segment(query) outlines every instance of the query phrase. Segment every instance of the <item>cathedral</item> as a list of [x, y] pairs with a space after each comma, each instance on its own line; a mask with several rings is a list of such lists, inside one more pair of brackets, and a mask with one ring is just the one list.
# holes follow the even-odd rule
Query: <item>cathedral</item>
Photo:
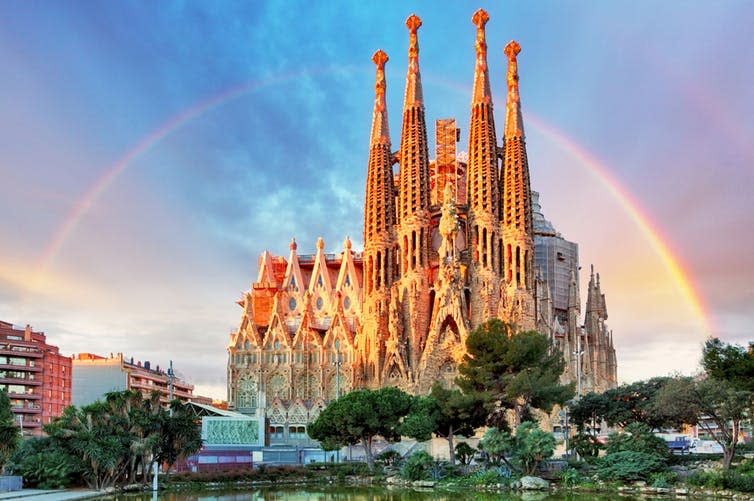
[[518, 57], [521, 47], [513, 40], [503, 49], [508, 61], [505, 123], [500, 145], [493, 117], [493, 101], [488, 71], [485, 27], [489, 16], [481, 8], [471, 18], [476, 28], [475, 63], [467, 153], [455, 151], [460, 134], [453, 119], [437, 120], [435, 159], [430, 159], [419, 60], [418, 31], [422, 21], [414, 14], [405, 21], [409, 32], [408, 61], [399, 145], [394, 151], [388, 127], [385, 68], [389, 56], [379, 49], [374, 55], [376, 80], [365, 197], [363, 251], [355, 251], [347, 237], [340, 252], [328, 253], [320, 237], [314, 254], [298, 254], [298, 244], [292, 239], [288, 258], [264, 252], [259, 259], [257, 280], [238, 302], [243, 311], [238, 329], [231, 334], [228, 349], [228, 400], [230, 409], [267, 418], [271, 443], [290, 443], [306, 439], [305, 428], [328, 402], [356, 387], [396, 386], [413, 394], [427, 393], [435, 381], [452, 386], [470, 331], [494, 316], [512, 324], [517, 331], [534, 329], [551, 337], [566, 361], [565, 381], [578, 381], [581, 391], [602, 391], [616, 385], [616, 359], [598, 274], [591, 273], [583, 321], [578, 281], [578, 247], [562, 238], [540, 212], [536, 192], [531, 191], [519, 87]]

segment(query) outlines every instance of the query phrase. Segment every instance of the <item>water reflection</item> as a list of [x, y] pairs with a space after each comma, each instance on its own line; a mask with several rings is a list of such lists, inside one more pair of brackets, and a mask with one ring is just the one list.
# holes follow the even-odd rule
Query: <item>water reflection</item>
[[172, 493], [151, 493], [120, 495], [98, 498], [98, 501], [280, 501], [411, 501], [470, 501], [474, 500], [487, 501], [612, 501], [616, 499], [623, 501], [646, 501], [668, 499], [660, 497], [647, 497], [620, 495], [616, 493], [595, 494], [591, 493], [524, 493], [520, 494], [479, 492], [470, 489], [458, 490], [429, 489], [425, 490], [399, 489], [380, 487], [332, 487], [308, 486], [296, 488], [277, 488], [273, 487], [240, 489], [232, 491], [219, 491]]

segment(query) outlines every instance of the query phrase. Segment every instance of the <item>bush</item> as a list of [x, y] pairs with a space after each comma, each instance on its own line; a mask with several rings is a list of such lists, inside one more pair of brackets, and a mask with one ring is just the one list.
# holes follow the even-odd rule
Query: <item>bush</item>
[[570, 439], [570, 445], [576, 452], [580, 456], [584, 458], [598, 457], [600, 450], [604, 449], [604, 445], [599, 442], [592, 434], [580, 432]]
[[699, 471], [693, 473], [687, 477], [686, 482], [688, 485], [713, 489], [721, 489], [725, 487], [725, 480], [723, 474], [717, 471]]
[[561, 483], [564, 487], [572, 487], [579, 484], [581, 480], [581, 476], [578, 470], [571, 467], [569, 467], [559, 472], [559, 476]]
[[737, 471], [730, 471], [724, 474], [724, 482], [726, 488], [742, 492], [750, 493], [754, 492], [754, 476], [749, 474], [741, 473]]
[[650, 474], [649, 479], [649, 483], [652, 487], [659, 488], [668, 488], [677, 482], [678, 478], [676, 474], [670, 471], [662, 472], [654, 473]]
[[24, 476], [24, 486], [46, 489], [66, 488], [81, 483], [81, 475], [82, 469], [80, 461], [63, 450], [55, 447], [53, 440], [47, 437], [29, 438], [22, 442], [10, 459], [8, 468], [13, 474]]
[[634, 422], [625, 427], [625, 433], [619, 434], [611, 434], [606, 445], [606, 450], [608, 455], [613, 453], [627, 451], [640, 452], [664, 457], [668, 457], [670, 453], [666, 443], [662, 438], [656, 436], [646, 424]]
[[404, 479], [413, 481], [420, 480], [425, 480], [429, 478], [434, 465], [434, 460], [431, 455], [424, 451], [418, 451], [407, 458], [401, 469], [401, 477]]
[[500, 475], [499, 469], [487, 469], [485, 470], [478, 470], [469, 475], [462, 477], [459, 482], [462, 485], [484, 485], [497, 484], [508, 479]]
[[599, 477], [604, 480], [628, 481], [647, 480], [651, 474], [666, 471], [667, 466], [663, 458], [656, 455], [643, 452], [629, 451], [622, 451], [609, 454], [600, 460], [597, 473]]
[[477, 451], [466, 442], [459, 442], [455, 447], [455, 452], [457, 460], [463, 465], [469, 465], [474, 455]]
[[399, 465], [402, 461], [402, 457], [400, 453], [392, 449], [386, 451], [381, 453], [375, 457], [375, 460], [385, 466]]

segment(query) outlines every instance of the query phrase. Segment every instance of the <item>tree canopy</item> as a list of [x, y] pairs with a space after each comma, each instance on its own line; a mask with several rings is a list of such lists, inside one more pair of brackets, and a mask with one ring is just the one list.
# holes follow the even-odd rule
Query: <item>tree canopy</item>
[[537, 408], [549, 413], [555, 404], [563, 405], [573, 394], [573, 384], [563, 385], [558, 382], [565, 365], [561, 352], [553, 346], [549, 338], [535, 331], [527, 331], [513, 334], [512, 327], [497, 319], [491, 319], [470, 333], [466, 341], [467, 353], [459, 367], [458, 385], [467, 394], [487, 395], [487, 405], [490, 412], [488, 423], [501, 428], [507, 428], [503, 410], [513, 408], [518, 422], [531, 419], [531, 408]]
[[484, 406], [484, 400], [477, 394], [466, 395], [457, 389], [447, 389], [438, 383], [434, 383], [429, 396], [415, 398], [410, 412], [401, 425], [399, 430], [401, 434], [424, 441], [430, 439], [432, 434], [445, 438], [448, 442], [450, 462], [455, 465], [455, 457], [454, 436], [460, 436], [469, 437], [473, 435], [476, 428], [483, 425], [487, 416], [487, 412]]
[[394, 387], [386, 387], [378, 390], [361, 389], [352, 391], [331, 403], [322, 411], [315, 421], [308, 426], [308, 433], [311, 438], [319, 441], [325, 450], [335, 450], [347, 445], [361, 444], [364, 448], [368, 465], [370, 469], [375, 465], [372, 450], [372, 442], [375, 436], [380, 436], [389, 441], [400, 441], [399, 426], [402, 420], [410, 411], [412, 400], [411, 396]]
[[683, 422], [660, 412], [654, 404], [655, 396], [671, 378], [667, 377], [657, 377], [647, 380], [624, 384], [600, 394], [590, 393], [584, 396], [571, 406], [571, 420], [579, 430], [584, 430], [587, 425], [594, 427], [601, 421], [605, 420], [609, 426], [617, 426], [624, 427], [635, 422], [647, 424], [650, 428], [657, 429], [668, 426], [679, 426]]
[[0, 389], [0, 473], [2, 473], [6, 462], [17, 446], [20, 438], [20, 430], [15, 422], [14, 415], [12, 411], [9, 397], [5, 389]]
[[725, 343], [718, 338], [713, 338], [706, 341], [702, 355], [702, 364], [708, 377], [719, 380], [728, 381], [735, 390], [754, 392], [754, 343], [750, 343], [748, 349], [741, 346]]
[[[37, 456], [32, 462], [19, 457], [14, 468], [23, 474], [29, 469], [39, 470], [38, 465], [47, 461], [50, 470], [55, 470], [64, 465], [66, 470], [81, 476], [89, 487], [97, 490], [117, 485], [136, 482], [140, 472], [142, 482], [148, 482], [152, 463], [156, 461], [165, 461], [172, 464], [179, 458], [195, 452], [201, 447], [200, 430], [184, 405], [177, 401], [171, 402], [172, 416], [160, 403], [158, 394], [154, 392], [151, 398], [145, 399], [140, 392], [127, 390], [107, 394], [104, 400], [79, 408], [71, 406], [66, 408], [62, 415], [43, 427], [48, 436], [28, 450]], [[58, 455], [53, 462], [48, 461], [48, 451], [54, 451]], [[44, 480], [45, 472], [41, 470], [40, 480]], [[61, 478], [60, 485], [64, 487], [65, 483]]]

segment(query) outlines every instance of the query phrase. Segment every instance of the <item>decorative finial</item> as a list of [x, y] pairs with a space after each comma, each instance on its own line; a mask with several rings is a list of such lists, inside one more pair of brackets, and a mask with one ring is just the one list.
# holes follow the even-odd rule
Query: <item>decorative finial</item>
[[521, 50], [520, 46], [514, 39], [504, 47], [504, 52], [507, 57], [509, 62], [507, 74], [507, 80], [509, 88], [509, 91], [514, 91], [517, 98], [518, 83], [517, 56]]
[[[488, 13], [481, 8], [475, 12], [472, 18], [472, 22], [477, 26], [476, 49], [478, 57], [486, 55], [487, 47], [485, 36], [485, 26], [489, 18]], [[484, 59], [477, 59], [483, 63], [484, 63]]]
[[379, 50], [374, 53], [372, 60], [377, 65], [376, 74], [376, 81], [375, 85], [376, 99], [376, 105], [379, 111], [382, 111], [385, 107], [385, 97], [386, 83], [384, 70], [385, 68], [385, 64], [389, 59], [387, 54], [383, 50]]
[[422, 23], [419, 17], [413, 14], [406, 20], [406, 25], [409, 29], [410, 36], [409, 43], [409, 71], [412, 73], [418, 73], [418, 53], [419, 53], [417, 32]]
[[406, 26], [408, 27], [411, 34], [416, 34], [417, 30], [422, 24], [421, 20], [416, 14], [412, 13], [406, 20]]
[[504, 52], [509, 60], [515, 60], [517, 55], [520, 53], [521, 49], [520, 45], [515, 40], [511, 40], [504, 48]]
[[352, 243], [349, 237], [347, 235], [344, 241], [344, 249], [349, 250], [351, 250], [352, 246]]
[[289, 247], [289, 249], [293, 251], [297, 250], [297, 244], [294, 237], [293, 239], [292, 237]]
[[388, 55], [380, 49], [373, 54], [372, 61], [377, 65], [378, 69], [384, 69], [384, 65], [389, 59]]
[[375, 101], [372, 127], [371, 144], [374, 145], [379, 143], [386, 144], [390, 143], [387, 117], [386, 96], [385, 63], [389, 60], [388, 56], [383, 50], [377, 50], [373, 55], [372, 60], [376, 66], [375, 93]]
[[318, 250], [323, 250], [325, 245], [322, 237], [318, 237], [317, 241], [316, 246]]

